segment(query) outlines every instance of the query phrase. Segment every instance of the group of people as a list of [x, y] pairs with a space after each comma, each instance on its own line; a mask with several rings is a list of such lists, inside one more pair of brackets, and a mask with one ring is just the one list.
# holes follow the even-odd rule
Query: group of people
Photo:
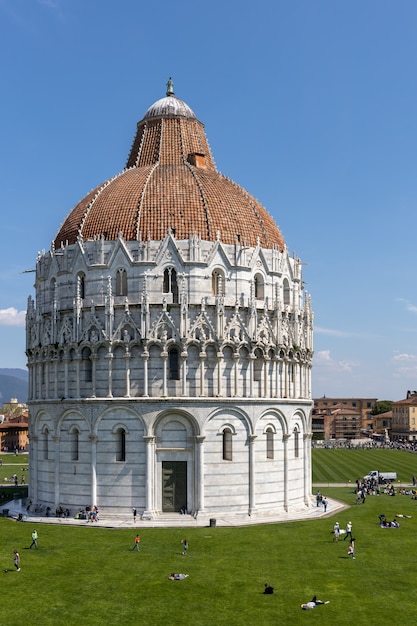
[[[379, 516], [379, 523], [381, 528], [399, 528], [400, 526], [399, 522], [396, 520], [389, 521], [386, 517], [384, 513]], [[397, 516], [401, 517], [405, 516], [399, 515]]]
[[[19, 552], [15, 549], [13, 553], [14, 566], [17, 572], [21, 572], [21, 568], [20, 565], [21, 561]], [[30, 550], [33, 546], [37, 551], [38, 547], [38, 534], [36, 529], [35, 528], [32, 532], [31, 537], [32, 541], [29, 547]], [[3, 571], [7, 572], [10, 570], [6, 569]]]
[[[96, 506], [90, 507], [88, 506], [83, 509], [80, 508], [78, 512], [75, 516], [75, 519], [85, 520], [88, 522], [97, 522], [99, 521], [98, 512], [98, 507]], [[68, 511], [68, 515], [69, 517], [69, 513]]]
[[322, 506], [325, 513], [327, 511], [328, 501], [327, 497], [325, 496], [318, 490], [316, 494], [316, 505], [317, 507]]
[[[133, 547], [131, 549], [132, 551], [136, 551], [140, 552], [140, 543], [141, 539], [139, 534], [136, 534]], [[181, 540], [182, 546], [183, 546], [182, 555], [187, 555], [188, 549], [188, 540], [185, 538]]]
[[355, 539], [352, 534], [352, 530], [353, 526], [351, 521], [348, 521], [346, 525], [346, 529], [341, 529], [339, 522], [335, 522], [332, 532], [334, 536], [332, 541], [338, 542], [342, 533], [344, 536], [343, 541], [349, 538], [349, 544], [347, 556], [355, 559]]

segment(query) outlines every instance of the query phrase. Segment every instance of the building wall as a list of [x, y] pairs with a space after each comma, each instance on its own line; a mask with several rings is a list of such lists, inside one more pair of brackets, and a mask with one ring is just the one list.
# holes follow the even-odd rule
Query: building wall
[[[189, 510], [196, 514], [233, 514], [280, 513], [310, 504], [311, 484], [311, 405], [312, 315], [310, 298], [302, 293], [301, 263], [284, 252], [198, 241], [177, 241], [170, 234], [163, 242], [85, 241], [40, 256], [37, 263], [36, 302], [28, 299], [27, 344], [31, 422], [30, 443], [31, 498], [53, 508], [59, 505], [72, 509], [96, 504], [107, 513], [126, 513], [134, 505], [146, 518], [160, 515], [169, 496], [168, 464], [178, 468], [186, 462], [186, 478], [182, 478]], [[232, 460], [222, 457], [223, 429], [232, 431]], [[266, 458], [266, 429], [273, 432], [273, 458]], [[167, 284], [176, 271], [175, 289]], [[122, 284], [127, 284], [124, 295], [117, 295]], [[123, 458], [119, 458], [123, 440]]]

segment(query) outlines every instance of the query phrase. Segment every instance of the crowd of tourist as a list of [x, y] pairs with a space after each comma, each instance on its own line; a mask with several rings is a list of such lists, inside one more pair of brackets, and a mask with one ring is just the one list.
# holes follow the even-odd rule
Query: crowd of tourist
[[333, 449], [337, 448], [350, 449], [397, 449], [415, 453], [417, 453], [417, 441], [406, 441], [402, 440], [394, 441], [379, 441], [371, 439], [361, 440], [337, 440], [332, 439], [328, 440], [312, 440], [312, 448], [316, 448]]

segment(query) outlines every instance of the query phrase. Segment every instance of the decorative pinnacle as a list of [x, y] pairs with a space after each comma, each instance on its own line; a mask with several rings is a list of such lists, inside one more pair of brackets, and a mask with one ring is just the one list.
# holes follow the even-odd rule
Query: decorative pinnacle
[[171, 77], [170, 77], [167, 83], [167, 87], [166, 96], [173, 96], [175, 95], [174, 90], [174, 84]]

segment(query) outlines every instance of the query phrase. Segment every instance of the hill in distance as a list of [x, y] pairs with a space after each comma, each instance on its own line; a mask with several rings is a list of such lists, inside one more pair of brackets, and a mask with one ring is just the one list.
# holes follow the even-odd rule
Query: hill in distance
[[0, 368], [0, 406], [7, 402], [10, 402], [11, 398], [16, 398], [20, 402], [27, 403], [28, 389], [28, 373], [26, 369], [10, 368]]

